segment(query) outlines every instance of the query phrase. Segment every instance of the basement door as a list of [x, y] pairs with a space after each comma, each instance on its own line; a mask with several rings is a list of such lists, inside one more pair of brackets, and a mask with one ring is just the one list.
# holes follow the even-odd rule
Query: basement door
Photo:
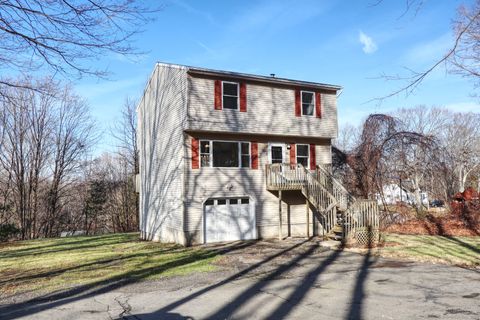
[[250, 203], [249, 198], [226, 198], [210, 199], [205, 202], [204, 216], [205, 228], [204, 238], [205, 243], [256, 239], [255, 220], [255, 214]]

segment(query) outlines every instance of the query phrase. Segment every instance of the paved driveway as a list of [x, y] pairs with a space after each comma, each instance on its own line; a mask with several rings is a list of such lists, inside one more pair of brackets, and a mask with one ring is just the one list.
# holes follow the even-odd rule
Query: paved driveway
[[480, 319], [480, 272], [442, 265], [422, 264], [390, 260], [342, 251], [333, 251], [320, 247], [316, 241], [289, 240], [282, 242], [267, 242], [263, 241], [228, 247], [229, 252], [221, 260], [222, 271], [125, 285], [112, 283], [107, 283], [100, 287], [83, 287], [33, 300], [0, 305], [0, 319], [183, 319], [437, 319]]

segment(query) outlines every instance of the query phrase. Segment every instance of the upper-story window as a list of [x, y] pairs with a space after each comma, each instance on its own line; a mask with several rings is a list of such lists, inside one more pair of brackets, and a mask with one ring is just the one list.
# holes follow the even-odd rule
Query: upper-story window
[[304, 166], [308, 168], [310, 154], [309, 153], [309, 145], [305, 144], [297, 144], [296, 147], [296, 160], [298, 164], [302, 164]]
[[234, 82], [227, 82], [223, 81], [222, 84], [222, 90], [223, 108], [226, 109], [232, 109], [237, 110], [238, 108], [239, 102], [238, 104], [239, 96], [239, 84]]
[[315, 96], [314, 92], [305, 91], [301, 91], [301, 99], [302, 111], [302, 115], [307, 116], [313, 116], [315, 111]]

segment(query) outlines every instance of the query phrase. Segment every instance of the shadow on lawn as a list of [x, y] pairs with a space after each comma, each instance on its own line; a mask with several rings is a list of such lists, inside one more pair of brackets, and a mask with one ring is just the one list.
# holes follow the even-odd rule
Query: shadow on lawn
[[[213, 290], [249, 274], [277, 258], [289, 256], [289, 252], [301, 247], [299, 253], [291, 254], [292, 258], [253, 282], [249, 287], [245, 289], [227, 303], [217, 310], [213, 310], [208, 319], [222, 319], [229, 318], [243, 306], [252, 300], [258, 294], [265, 290], [271, 281], [287, 277], [292, 270], [308, 260], [316, 265], [303, 276], [298, 277], [295, 287], [282, 303], [265, 318], [270, 319], [286, 319], [318, 283], [319, 276], [342, 255], [342, 250], [332, 251], [326, 256], [313, 255], [319, 248], [318, 244], [305, 240], [281, 250], [219, 282], [194, 292], [183, 298], [179, 299], [152, 313], [144, 314], [132, 314], [128, 312], [121, 314], [119, 319], [125, 318], [158, 319], [193, 319], [175, 312], [175, 309], [208, 293]], [[141, 280], [153, 274], [158, 274], [177, 267], [197, 261], [233, 251], [246, 248], [256, 243], [256, 241], [238, 243], [221, 247], [213, 247], [201, 252], [196, 256], [185, 257], [165, 263], [159, 266], [126, 273], [104, 281], [100, 281], [61, 292], [47, 295], [23, 303], [0, 307], [0, 313], [5, 320], [14, 319], [19, 317], [33, 315], [39, 312], [114, 290], [133, 282]], [[370, 251], [364, 258], [355, 283], [350, 304], [350, 308], [347, 312], [346, 319], [357, 319], [362, 318], [363, 302], [365, 295], [365, 283], [367, 279], [369, 268], [373, 262]], [[106, 260], [99, 263], [107, 263]]]
[[203, 260], [208, 259], [220, 254], [224, 254], [232, 251], [242, 249], [253, 245], [257, 241], [250, 241], [248, 242], [236, 243], [229, 245], [204, 250], [189, 256], [172, 261], [167, 262], [155, 267], [147, 268], [123, 273], [105, 280], [99, 281], [86, 285], [79, 286], [71, 289], [46, 295], [20, 303], [2, 306], [0, 308], [1, 320], [15, 319], [24, 316], [32, 315], [42, 311], [57, 307], [69, 303], [114, 290], [134, 282], [140, 281], [152, 275], [164, 273], [169, 270]]
[[[433, 217], [429, 217], [428, 220], [436, 226], [436, 230], [431, 230], [426, 223], [425, 225], [430, 235], [435, 235], [437, 234], [443, 238], [451, 241], [456, 243], [465, 248], [471, 251], [476, 255], [480, 254], [480, 248], [472, 245], [461, 240], [454, 236], [448, 235], [442, 223], [442, 221], [437, 218]], [[478, 235], [476, 223], [472, 224], [470, 220], [466, 220], [466, 227], [473, 232]]]
[[107, 267], [108, 265], [115, 264], [119, 262], [123, 262], [127, 260], [142, 257], [147, 257], [159, 254], [164, 254], [169, 253], [178, 249], [177, 247], [172, 247], [170, 248], [162, 249], [154, 252], [142, 253], [129, 254], [107, 259], [98, 260], [91, 262], [77, 265], [70, 267], [55, 269], [44, 272], [32, 274], [21, 276], [13, 275], [12, 278], [8, 278], [4, 280], [0, 280], [0, 285], [2, 285], [13, 282], [13, 286], [14, 285], [19, 282], [24, 281], [28, 281], [32, 280], [37, 279], [54, 277], [70, 271], [80, 270], [84, 268], [89, 268], [89, 271], [95, 270]]
[[54, 241], [54, 243], [43, 245], [35, 245], [31, 247], [5, 250], [0, 250], [0, 259], [13, 258], [17, 258], [25, 256], [46, 254], [92, 248], [99, 247], [133, 241], [134, 240], [138, 240], [138, 233], [133, 233], [131, 234], [118, 234], [84, 237], [65, 239], [41, 239], [40, 241]]

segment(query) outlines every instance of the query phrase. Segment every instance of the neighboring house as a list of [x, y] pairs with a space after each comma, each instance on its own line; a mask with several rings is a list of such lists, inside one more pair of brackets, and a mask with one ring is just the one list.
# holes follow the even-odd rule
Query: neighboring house
[[[413, 206], [416, 204], [416, 201], [414, 193], [410, 192], [407, 189], [401, 188], [398, 184], [393, 183], [383, 186], [383, 200], [381, 194], [376, 194], [377, 203], [382, 205], [384, 200], [386, 205], [394, 205], [398, 203], [403, 202]], [[428, 195], [426, 192], [420, 192], [420, 196], [422, 204], [428, 207], [429, 204]]]
[[[305, 175], [304, 168], [315, 171], [317, 165], [331, 163], [331, 140], [337, 136], [337, 117], [336, 96], [340, 86], [301, 81], [161, 63], [157, 63], [138, 107], [138, 127], [140, 207], [140, 231], [143, 239], [189, 244], [277, 237], [280, 231], [281, 236], [305, 236], [308, 232], [319, 233], [323, 224], [311, 216], [319, 207], [315, 199], [306, 203], [306, 175], [300, 187], [282, 191], [271, 183], [267, 184], [266, 177], [281, 177], [270, 170], [282, 166], [270, 164], [293, 164], [291, 173], [299, 172]], [[287, 174], [289, 169], [285, 167], [280, 175]]]

